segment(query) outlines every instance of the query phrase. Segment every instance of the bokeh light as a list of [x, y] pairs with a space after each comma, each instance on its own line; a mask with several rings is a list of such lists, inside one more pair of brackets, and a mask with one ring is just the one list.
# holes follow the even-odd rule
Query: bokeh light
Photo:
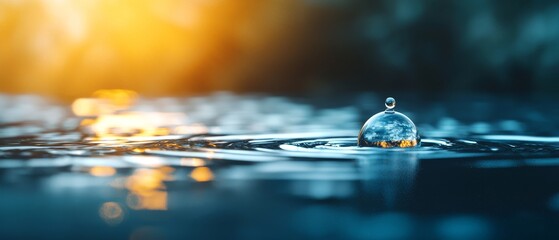
[[161, 168], [149, 169], [137, 169], [132, 176], [128, 177], [125, 184], [130, 193], [128, 195], [126, 201], [129, 207], [136, 210], [167, 210], [167, 193], [165, 189], [164, 181], [172, 180], [171, 173], [175, 170], [170, 167], [159, 167]]
[[[0, 65], [2, 69], [2, 83], [0, 91], [19, 92], [35, 92], [52, 95], [66, 99], [88, 96], [91, 91], [107, 88], [123, 88], [136, 90], [149, 95], [205, 91], [221, 88], [230, 88], [228, 80], [244, 70], [244, 63], [239, 60], [239, 50], [250, 46], [262, 45], [268, 51], [267, 40], [272, 34], [258, 25], [257, 19], [267, 18], [278, 9], [269, 6], [290, 6], [282, 1], [274, 1], [270, 4], [263, 4], [258, 1], [233, 2], [220, 0], [202, 1], [163, 0], [87, 1], [73, 1], [69, 0], [51, 1], [32, 0], [28, 1], [0, 1]], [[258, 33], [248, 29], [261, 29]], [[275, 18], [281, 22], [284, 18]]]
[[106, 202], [104, 203], [103, 203], [99, 210], [99, 214], [100, 216], [107, 224], [112, 225], [116, 225], [123, 221], [124, 217], [124, 212], [120, 204], [116, 202]]
[[89, 171], [90, 174], [97, 177], [105, 177], [112, 176], [116, 174], [116, 169], [112, 167], [106, 166], [94, 166], [96, 167], [92, 167]]
[[207, 167], [197, 167], [193, 169], [190, 176], [196, 181], [199, 182], [205, 182], [212, 181], [214, 177], [212, 171]]

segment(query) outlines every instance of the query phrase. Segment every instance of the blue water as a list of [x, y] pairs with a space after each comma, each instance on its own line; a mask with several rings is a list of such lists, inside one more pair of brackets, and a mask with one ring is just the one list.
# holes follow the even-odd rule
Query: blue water
[[[141, 99], [128, 111], [145, 114], [140, 117], [151, 121], [141, 123], [156, 126], [162, 133], [141, 135], [136, 129], [109, 128], [112, 137], [98, 137], [99, 130], [83, 124], [83, 120], [96, 118], [74, 116], [69, 105], [29, 95], [0, 95], [0, 235], [2, 239], [42, 238], [143, 239], [310, 239], [496, 239], [557, 238], [559, 219], [559, 132], [557, 111], [545, 104], [534, 105], [529, 101], [520, 102], [512, 98], [449, 98], [445, 101], [398, 98], [398, 109], [414, 120], [422, 137], [421, 146], [407, 149], [357, 147], [357, 134], [364, 121], [373, 114], [382, 110], [383, 96], [372, 94], [359, 94], [339, 102], [310, 99], [263, 96], [243, 96], [221, 93], [202, 97]], [[125, 122], [124, 126], [134, 127], [134, 122]]]

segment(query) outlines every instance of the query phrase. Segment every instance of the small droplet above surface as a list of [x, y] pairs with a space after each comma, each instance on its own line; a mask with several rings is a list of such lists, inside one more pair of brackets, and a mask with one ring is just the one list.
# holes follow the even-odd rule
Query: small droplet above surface
[[387, 110], [391, 110], [395, 108], [396, 104], [396, 102], [394, 98], [390, 97], [388, 97], [385, 101], [385, 105], [387, 108]]
[[363, 125], [358, 137], [358, 145], [362, 147], [380, 147], [385, 148], [400, 147], [402, 148], [419, 146], [420, 138], [416, 126], [408, 117], [401, 113], [394, 111], [396, 103], [395, 98], [390, 97], [385, 100], [386, 111], [381, 112], [374, 115]]

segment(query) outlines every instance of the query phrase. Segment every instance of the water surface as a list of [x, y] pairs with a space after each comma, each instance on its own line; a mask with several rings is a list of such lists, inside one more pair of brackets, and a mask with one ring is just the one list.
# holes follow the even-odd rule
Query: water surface
[[559, 232], [555, 227], [559, 222], [559, 142], [557, 110], [512, 99], [475, 98], [464, 101], [458, 97], [445, 102], [399, 98], [399, 109], [415, 121], [422, 138], [421, 146], [407, 149], [357, 148], [357, 134], [363, 122], [373, 114], [383, 110], [383, 96], [360, 94], [340, 102], [265, 96], [240, 96], [221, 93], [203, 97], [140, 99], [125, 107], [114, 105], [109, 112], [92, 112], [86, 100], [68, 105], [29, 95], [0, 95], [0, 234], [9, 238], [96, 238], [161, 239], [191, 238], [262, 239], [321, 238], [338, 239], [512, 239], [559, 237]]

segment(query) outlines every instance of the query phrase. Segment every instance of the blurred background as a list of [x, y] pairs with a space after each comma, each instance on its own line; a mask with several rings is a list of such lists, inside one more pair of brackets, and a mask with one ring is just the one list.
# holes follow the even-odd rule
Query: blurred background
[[202, 94], [214, 91], [253, 92], [298, 95], [316, 94], [323, 95], [352, 91], [409, 92], [428, 95], [444, 93], [498, 93], [516, 95], [551, 95], [559, 90], [559, 17], [559, 3], [549, 0], [529, 1], [395, 0], [373, 1], [335, 0], [251, 0], [237, 1], [215, 0], [43, 0], [0, 0], [0, 91], [4, 93], [37, 93], [65, 100], [88, 96], [97, 89], [115, 88], [130, 89], [146, 96], [164, 96]]

